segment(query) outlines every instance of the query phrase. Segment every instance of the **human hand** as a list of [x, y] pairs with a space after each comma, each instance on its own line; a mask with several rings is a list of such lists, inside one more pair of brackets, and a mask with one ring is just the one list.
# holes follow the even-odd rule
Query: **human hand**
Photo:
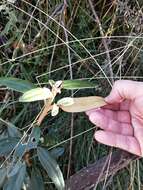
[[96, 140], [104, 144], [120, 148], [129, 152], [135, 154], [139, 156], [143, 156], [143, 84], [142, 82], [138, 82], [126, 80], [120, 80], [116, 81], [109, 95], [105, 99], [106, 103], [107, 101], [107, 106], [102, 107], [102, 108], [90, 110], [85, 113], [89, 116], [89, 120], [94, 124], [100, 127], [102, 130], [97, 131], [94, 136]]

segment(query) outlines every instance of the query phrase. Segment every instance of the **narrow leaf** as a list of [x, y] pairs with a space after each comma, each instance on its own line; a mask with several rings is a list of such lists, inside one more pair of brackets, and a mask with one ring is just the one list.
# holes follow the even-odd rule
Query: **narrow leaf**
[[5, 156], [11, 152], [17, 144], [19, 142], [20, 138], [14, 138], [16, 137], [12, 138], [8, 137], [10, 138], [5, 138], [1, 140], [0, 141], [0, 156]]
[[9, 165], [7, 171], [8, 169], [7, 174], [8, 179], [9, 178], [17, 174], [17, 173], [21, 167], [22, 166], [22, 162], [18, 161], [19, 162], [15, 163]]
[[44, 184], [41, 173], [38, 168], [33, 168], [32, 171], [30, 183], [30, 187], [29, 190], [44, 190], [45, 188], [44, 189]]
[[21, 134], [18, 128], [14, 125], [13, 124], [13, 123], [6, 121], [1, 118], [0, 117], [0, 122], [3, 122], [7, 127], [8, 135], [11, 137], [21, 137]]
[[50, 90], [47, 88], [37, 88], [30, 90], [26, 92], [20, 97], [19, 101], [22, 102], [31, 102], [41, 100], [45, 100], [49, 98], [52, 98], [52, 94]]
[[47, 172], [50, 178], [51, 178], [55, 185], [58, 190], [64, 190], [65, 186], [64, 179], [61, 171], [56, 161], [52, 158], [50, 154], [47, 150], [40, 147], [39, 146], [37, 150], [38, 156], [38, 157], [43, 167]]
[[8, 133], [10, 137], [21, 137], [22, 136], [20, 132], [16, 126], [9, 122], [7, 122], [8, 126], [7, 131], [8, 129]]
[[41, 131], [41, 130], [39, 126], [34, 126], [31, 133], [30, 137], [30, 141], [36, 144], [37, 146], [40, 139]]
[[21, 164], [21, 166], [17, 174], [9, 178], [8, 179], [7, 181], [4, 185], [3, 190], [13, 190], [11, 189], [17, 190], [21, 190], [24, 180], [26, 173], [26, 167], [25, 163], [23, 164]]
[[41, 131], [39, 127], [33, 127], [32, 131], [29, 138], [28, 137], [28, 142], [27, 142], [23, 144], [22, 142], [20, 143], [19, 144], [16, 149], [15, 151], [15, 155], [18, 157], [22, 157], [26, 151], [30, 151], [29, 150], [37, 148], [38, 143], [39, 143]]
[[106, 105], [106, 101], [105, 103], [104, 98], [96, 96], [89, 96], [89, 97], [73, 98], [74, 103], [72, 105], [68, 106], [60, 106], [61, 109], [66, 112], [83, 112], [87, 111], [91, 109], [98, 108], [103, 106]]
[[10, 89], [20, 92], [24, 93], [25, 92], [31, 89], [35, 88], [35, 85], [25, 80], [20, 79], [16, 78], [8, 77], [0, 77], [0, 86], [5, 86], [9, 88]]
[[93, 88], [97, 87], [97, 85], [92, 82], [88, 80], [64, 80], [62, 85], [63, 87], [63, 89], [67, 89], [71, 90], [78, 89]]
[[51, 154], [53, 158], [57, 159], [61, 156], [62, 156], [64, 152], [64, 148], [62, 147], [58, 147], [56, 148], [55, 148], [51, 150], [50, 149], [50, 154]]
[[6, 168], [0, 168], [0, 189], [3, 185], [5, 180], [6, 180], [7, 170]]

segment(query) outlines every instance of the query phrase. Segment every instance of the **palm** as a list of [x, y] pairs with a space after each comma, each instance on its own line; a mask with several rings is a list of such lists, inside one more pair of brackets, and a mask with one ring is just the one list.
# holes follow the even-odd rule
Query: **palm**
[[143, 102], [143, 98], [138, 98], [137, 100], [133, 101], [126, 100], [119, 104], [109, 105], [108, 105], [103, 108], [88, 111], [87, 113], [91, 122], [95, 124], [101, 128], [105, 130], [103, 131], [96, 132], [96, 137], [98, 132], [98, 139], [101, 132], [102, 133], [101, 140], [102, 143], [116, 147], [119, 147], [132, 153], [139, 155], [143, 154], [143, 119], [142, 115], [143, 111], [143, 106], [141, 106], [142, 102]]

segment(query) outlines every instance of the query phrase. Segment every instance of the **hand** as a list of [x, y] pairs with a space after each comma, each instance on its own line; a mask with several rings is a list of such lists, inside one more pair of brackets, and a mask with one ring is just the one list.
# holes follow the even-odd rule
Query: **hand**
[[85, 113], [89, 116], [90, 121], [94, 124], [100, 127], [102, 130], [95, 132], [95, 139], [100, 142], [107, 145], [120, 148], [129, 152], [135, 154], [139, 156], [143, 156], [143, 83], [141, 82], [137, 82], [126, 80], [120, 80], [115, 82], [109, 96], [105, 98], [107, 105], [102, 108], [90, 110]]

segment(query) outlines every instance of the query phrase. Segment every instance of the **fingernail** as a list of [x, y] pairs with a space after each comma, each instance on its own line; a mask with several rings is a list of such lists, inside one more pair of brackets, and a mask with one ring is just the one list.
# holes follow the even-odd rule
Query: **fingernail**
[[101, 114], [97, 112], [97, 113], [90, 114], [89, 119], [91, 122], [97, 125], [100, 125], [101, 118]]

